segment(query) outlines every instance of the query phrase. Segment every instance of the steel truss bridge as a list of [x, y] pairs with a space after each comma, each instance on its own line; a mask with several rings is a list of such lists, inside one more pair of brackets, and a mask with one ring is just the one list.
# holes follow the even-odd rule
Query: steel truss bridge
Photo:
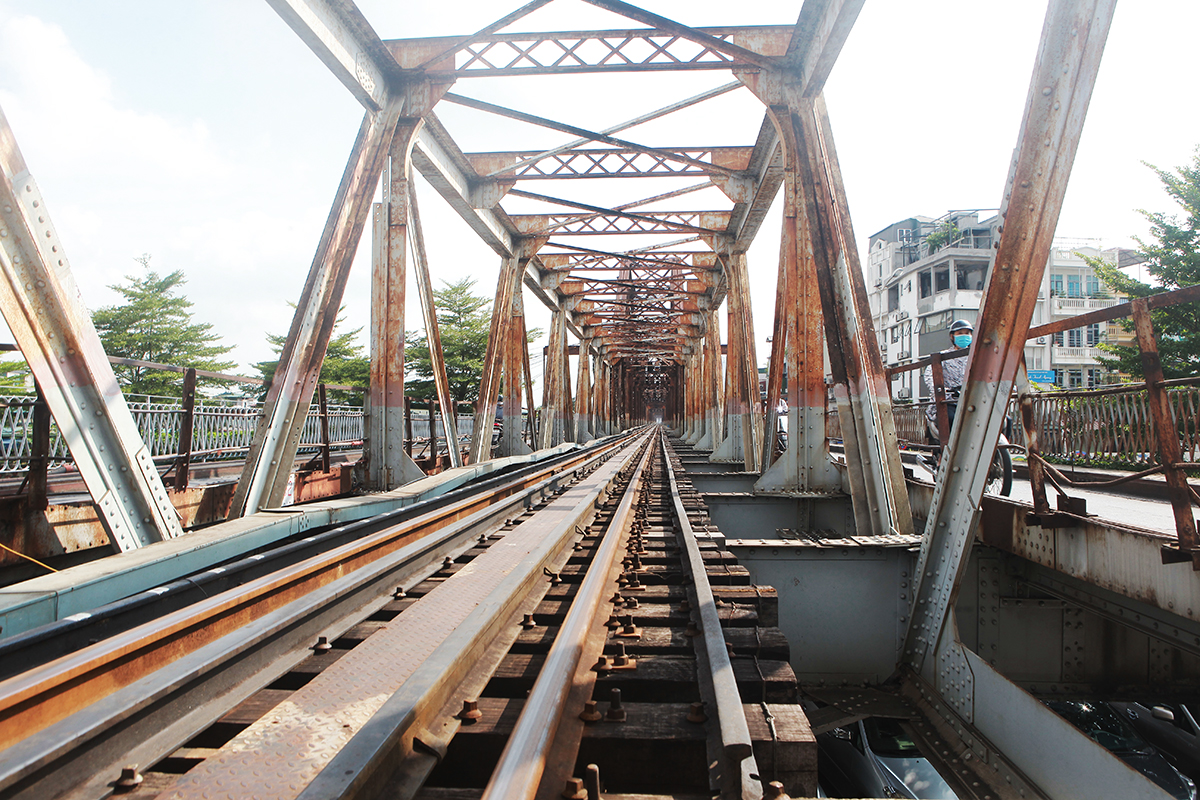
[[[1036, 299], [1116, 0], [1050, 0], [1001, 208], [1003, 223], [959, 406], [936, 476], [907, 476], [822, 89], [863, 6], [862, 0], [804, 0], [794, 26], [694, 28], [618, 0], [586, 0], [627, 20], [623, 29], [519, 33], [523, 19], [552, 0], [535, 0], [470, 35], [383, 40], [351, 0], [267, 0], [365, 110], [223, 523], [186, 533], [75, 289], [65, 245], [7, 123], [0, 115], [0, 308], [32, 370], [114, 555], [0, 589], [0, 796], [561, 798], [814, 796], [824, 779], [817, 736], [847, 734], [859, 719], [891, 719], [962, 798], [1160, 797], [1163, 790], [1049, 709], [1042, 699], [1189, 700], [1200, 685], [1200, 588], [1194, 516], [1169, 389], [1158, 362], [1150, 309], [1196, 299], [1193, 289], [1094, 313], [1133, 318], [1146, 372], [1143, 449], [1154, 452], [1171, 529], [1147, 530], [1143, 520], [1090, 517], [1074, 488], [1041, 457], [1033, 410], [1024, 433], [1033, 493], [1029, 504], [985, 494], [988, 455], [995, 449], [1011, 398], [1032, 410], [1022, 355]], [[413, 178], [418, 172], [498, 257], [488, 350], [468, 447], [449, 447], [447, 470], [426, 476], [405, 450], [404, 290], [411, 270], [432, 348], [445, 440], [458, 441]], [[372, 241], [371, 370], [359, 495], [283, 508], [349, 268], [363, 235]], [[598, 131], [478, 99], [475, 92], [538, 75], [727, 71], [732, 81]], [[639, 144], [635, 128], [736, 91], [751, 94], [764, 110], [755, 141], [703, 147], [694, 128], [680, 147]], [[766, 397], [760, 399], [746, 252], [780, 194], [783, 220]], [[436, 112], [447, 103], [568, 136], [558, 148], [464, 152]], [[532, 397], [524, 302], [552, 310], [542, 402]], [[617, 204], [576, 200], [590, 178], [619, 183], [627, 199]], [[673, 179], [679, 188], [646, 197], [634, 178]], [[827, 436], [835, 413], [840, 446]]]

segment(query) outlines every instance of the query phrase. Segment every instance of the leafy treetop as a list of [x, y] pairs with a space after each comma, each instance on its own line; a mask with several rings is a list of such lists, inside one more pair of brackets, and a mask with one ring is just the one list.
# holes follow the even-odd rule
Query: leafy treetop
[[[145, 271], [140, 275], [127, 275], [123, 282], [110, 286], [124, 298], [123, 303], [98, 309], [93, 315], [93, 323], [108, 355], [131, 359], [213, 371], [230, 370], [235, 362], [223, 358], [233, 349], [222, 344], [211, 324], [193, 322], [192, 311], [193, 303], [178, 290], [187, 281], [180, 269], [163, 276], [149, 267], [149, 254], [137, 259]], [[167, 396], [181, 396], [183, 375], [146, 368], [113, 365], [117, 378], [125, 393]]]
[[[1183, 216], [1172, 216], [1159, 212], [1139, 211], [1150, 223], [1150, 240], [1135, 239], [1148, 271], [1156, 279], [1158, 286], [1138, 281], [1103, 259], [1085, 258], [1098, 275], [1112, 290], [1133, 297], [1142, 297], [1200, 283], [1200, 147], [1197, 147], [1190, 165], [1181, 166], [1172, 172], [1147, 164], [1158, 176], [1168, 194], [1183, 210]], [[1200, 303], [1189, 303], [1151, 312], [1165, 378], [1170, 379], [1200, 375]], [[1139, 377], [1143, 376], [1139, 348], [1111, 343], [1102, 343], [1100, 348], [1111, 355], [1100, 357], [1100, 361], [1108, 368]], [[1124, 319], [1121, 324], [1127, 330], [1132, 331], [1132, 322]]]

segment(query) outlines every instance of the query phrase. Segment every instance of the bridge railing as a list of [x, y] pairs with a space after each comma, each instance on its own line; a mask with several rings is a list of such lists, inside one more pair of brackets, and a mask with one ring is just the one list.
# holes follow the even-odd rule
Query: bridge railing
[[[263, 405], [257, 401], [204, 399], [196, 402], [193, 413], [191, 459], [193, 463], [241, 459], [248, 451]], [[129, 396], [127, 402], [143, 440], [157, 462], [169, 463], [180, 456], [180, 434], [186, 420], [186, 411], [180, 398]], [[33, 452], [35, 396], [25, 395], [0, 396], [0, 473], [20, 472], [28, 469]], [[334, 453], [361, 449], [364, 429], [363, 408], [352, 405], [330, 404], [327, 408], [329, 423], [329, 447]], [[320, 406], [315, 402], [310, 409], [301, 440], [300, 455], [313, 454], [325, 445], [322, 435]], [[48, 460], [50, 469], [72, 462], [67, 447], [56, 425], [51, 422]]]
[[[1197, 377], [1165, 381], [1151, 311], [1200, 301], [1200, 283], [1172, 291], [1097, 308], [1074, 316], [1028, 329], [1028, 338], [1059, 334], [1073, 328], [1130, 317], [1145, 377], [1143, 383], [1084, 391], [1034, 392], [1027, 386], [1017, 386], [1016, 409], [1010, 402], [1009, 417], [1020, 423], [1011, 426], [1014, 442], [1026, 452], [1035, 516], [1045, 526], [1057, 526], [1059, 514], [1050, 509], [1045, 485], [1048, 481], [1059, 495], [1059, 508], [1076, 507], [1063, 488], [1073, 482], [1053, 465], [1061, 461], [1131, 467], [1141, 471], [1091, 486], [1114, 485], [1162, 471], [1175, 518], [1178, 545], [1162, 555], [1166, 561], [1200, 559], [1200, 543], [1192, 510], [1193, 501], [1200, 501], [1200, 493], [1187, 481], [1187, 470], [1196, 463], [1200, 400], [1197, 396]], [[950, 434], [949, 409], [956, 402], [944, 385], [942, 365], [945, 361], [967, 357], [968, 349], [934, 353], [915, 362], [887, 368], [887, 375], [930, 368], [939, 440], [947, 443]], [[912, 436], [914, 419], [896, 425]], [[923, 434], [910, 440], [924, 442]]]

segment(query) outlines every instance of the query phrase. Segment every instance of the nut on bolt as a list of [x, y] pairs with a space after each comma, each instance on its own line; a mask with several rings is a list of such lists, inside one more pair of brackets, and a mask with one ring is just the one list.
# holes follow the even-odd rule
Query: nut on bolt
[[621, 690], [614, 687], [611, 691], [610, 705], [605, 716], [606, 721], [620, 723], [626, 722], [626, 713], [621, 704]]
[[474, 724], [482, 718], [482, 713], [478, 707], [478, 701], [475, 699], [464, 699], [462, 709], [457, 716], [461, 720], [463, 725], [469, 725]]
[[134, 764], [122, 768], [120, 775], [113, 785], [116, 793], [123, 793], [132, 791], [138, 787], [144, 780], [143, 776], [138, 772], [138, 765]]
[[690, 708], [686, 718], [688, 722], [697, 724], [707, 721], [707, 716], [704, 711], [704, 703], [699, 701], [690, 703]]
[[579, 714], [579, 718], [583, 721], [588, 723], [597, 722], [601, 720], [603, 716], [598, 710], [596, 701], [592, 700], [586, 701], [584, 710]]
[[566, 800], [586, 800], [587, 793], [584, 787], [584, 782], [581, 778], [571, 777], [566, 780], [566, 784], [560, 796]]
[[318, 653], [322, 653], [330, 651], [332, 649], [332, 645], [328, 641], [327, 636], [319, 636], [317, 642], [311, 649]]
[[537, 626], [532, 613], [525, 613], [521, 625], [521, 627], [526, 630], [530, 630], [536, 628]]

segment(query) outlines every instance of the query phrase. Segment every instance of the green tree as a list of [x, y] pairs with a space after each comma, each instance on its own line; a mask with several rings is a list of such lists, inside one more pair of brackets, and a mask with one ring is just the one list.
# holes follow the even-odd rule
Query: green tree
[[[330, 402], [357, 405], [362, 405], [365, 392], [369, 384], [370, 370], [369, 357], [364, 354], [364, 346], [357, 341], [363, 327], [339, 334], [338, 327], [345, 321], [340, 315], [335, 324], [326, 353], [319, 379], [321, 383], [346, 385], [361, 388], [361, 392], [347, 392], [343, 390], [330, 390], [327, 396]], [[276, 360], [258, 362], [254, 366], [265, 382], [270, 383], [280, 360]], [[268, 334], [267, 339], [276, 353], [281, 353], [286, 340], [286, 335]], [[260, 394], [265, 396], [266, 390], [265, 384]]]
[[0, 359], [0, 394], [25, 394], [32, 391], [32, 383], [30, 379], [31, 372], [25, 359], [19, 355], [14, 359]]
[[[1132, 297], [1142, 297], [1200, 283], [1200, 147], [1197, 147], [1190, 165], [1181, 166], [1172, 172], [1147, 164], [1158, 176], [1168, 194], [1184, 210], [1182, 217], [1143, 210], [1138, 210], [1150, 223], [1150, 239], [1146, 241], [1135, 237], [1139, 252], [1157, 285], [1141, 282], [1122, 272], [1117, 266], [1099, 258], [1085, 258], [1101, 279], [1113, 290]], [[1200, 303], [1189, 303], [1151, 312], [1165, 378], [1170, 379], [1200, 375]], [[1142, 377], [1140, 353], [1136, 345], [1128, 346], [1103, 342], [1100, 347], [1110, 355], [1100, 357], [1100, 361], [1109, 369]], [[1121, 324], [1128, 331], [1133, 330], [1131, 321], [1123, 320]]]
[[[223, 358], [233, 349], [221, 343], [211, 324], [193, 322], [192, 304], [179, 290], [186, 280], [182, 271], [176, 270], [164, 276], [149, 267], [150, 255], [136, 259], [145, 271], [140, 275], [127, 275], [122, 283], [109, 286], [125, 298], [123, 303], [98, 309], [93, 314], [93, 322], [108, 355], [137, 360], [222, 372], [235, 366], [234, 362]], [[124, 393], [169, 396], [181, 396], [183, 375], [149, 368], [114, 365], [114, 371]]]
[[[443, 282], [443, 287], [434, 291], [440, 334], [451, 395], [458, 402], [472, 402], [477, 398], [487, 347], [490, 324], [490, 298], [473, 294], [475, 280], [466, 278], [455, 283]], [[406, 345], [406, 368], [413, 376], [406, 381], [406, 392], [409, 396], [420, 399], [436, 398], [433, 368], [428, 341], [424, 334], [409, 330]]]
[[928, 247], [929, 253], [932, 254], [959, 238], [960, 234], [956, 221], [951, 220], [943, 223], [936, 229], [926, 237], [925, 241]]

